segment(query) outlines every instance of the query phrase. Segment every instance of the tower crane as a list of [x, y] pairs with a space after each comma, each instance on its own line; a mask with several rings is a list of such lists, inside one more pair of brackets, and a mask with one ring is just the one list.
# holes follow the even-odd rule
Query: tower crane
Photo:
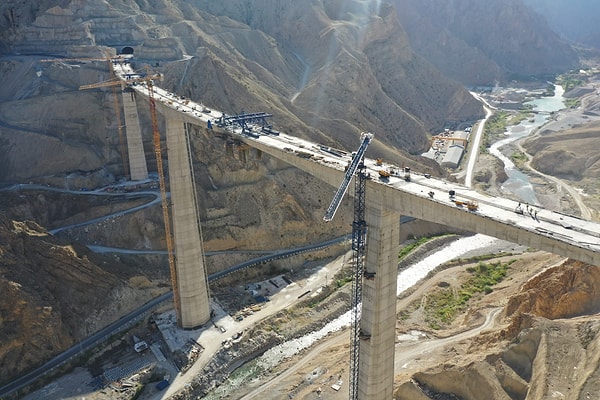
[[354, 218], [352, 226], [352, 244], [354, 268], [354, 277], [352, 287], [351, 310], [351, 330], [349, 399], [354, 400], [358, 399], [360, 340], [360, 310], [362, 295], [362, 283], [366, 251], [366, 242], [367, 226], [365, 220], [365, 206], [366, 182], [369, 178], [364, 162], [364, 154], [373, 137], [373, 133], [362, 133], [362, 142], [353, 157], [346, 171], [344, 178], [324, 216], [324, 221], [328, 222], [332, 220], [352, 179], [356, 174], [354, 200]]
[[177, 317], [177, 321], [181, 321], [180, 314], [181, 316], [180, 300], [178, 290], [178, 283], [175, 260], [173, 237], [171, 231], [171, 224], [168, 206], [166, 184], [161, 145], [160, 132], [158, 126], [156, 106], [153, 83], [154, 79], [160, 79], [163, 77], [159, 74], [154, 75], [148, 74], [149, 75], [128, 78], [127, 81], [117, 80], [113, 80], [80, 86], [80, 90], [104, 87], [115, 87], [119, 85], [127, 85], [139, 82], [145, 84], [148, 94], [153, 135], [153, 143], [157, 166], [157, 171], [159, 178], [159, 184], [161, 196], [161, 205], [165, 229], [165, 237], [167, 249], [168, 261], [172, 285], [174, 302]]

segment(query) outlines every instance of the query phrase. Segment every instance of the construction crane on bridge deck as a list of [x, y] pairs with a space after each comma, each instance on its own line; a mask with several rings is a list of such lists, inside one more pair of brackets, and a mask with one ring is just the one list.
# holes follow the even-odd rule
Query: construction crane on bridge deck
[[346, 171], [344, 178], [324, 216], [324, 221], [331, 221], [340, 205], [353, 177], [356, 175], [354, 199], [354, 218], [352, 226], [352, 244], [354, 268], [354, 277], [352, 287], [351, 312], [351, 330], [349, 399], [354, 400], [358, 399], [360, 340], [360, 315], [359, 308], [362, 298], [362, 281], [365, 269], [366, 242], [367, 226], [365, 220], [365, 202], [366, 182], [370, 177], [364, 164], [364, 154], [373, 137], [373, 133], [363, 133], [361, 145], [354, 155]]

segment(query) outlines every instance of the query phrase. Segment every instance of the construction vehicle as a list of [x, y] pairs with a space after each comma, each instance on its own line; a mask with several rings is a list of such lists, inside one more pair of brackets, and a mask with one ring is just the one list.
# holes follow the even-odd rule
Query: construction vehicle
[[464, 200], [454, 199], [453, 201], [457, 206], [461, 207], [465, 207], [470, 211], [477, 211], [478, 209], [478, 204], [476, 201], [470, 200]]
[[360, 312], [359, 308], [362, 303], [362, 291], [363, 277], [370, 280], [375, 278], [375, 272], [369, 272], [365, 271], [367, 227], [365, 220], [366, 198], [365, 200], [366, 182], [369, 178], [364, 162], [364, 154], [373, 137], [372, 133], [363, 133], [360, 147], [353, 155], [351, 162], [346, 171], [344, 179], [334, 197], [324, 217], [324, 221], [331, 221], [336, 212], [351, 181], [355, 175], [354, 216], [352, 235], [352, 244], [354, 269], [354, 278], [352, 282], [351, 315], [350, 375], [349, 384], [349, 399], [358, 400], [360, 340], [369, 340], [370, 336], [360, 330]]
[[390, 172], [383, 169], [382, 169], [378, 171], [381, 180], [382, 179], [386, 179], [390, 177], [391, 175], [391, 173]]
[[449, 190], [448, 194], [449, 194], [450, 201], [454, 202], [458, 207], [465, 207], [470, 211], [477, 211], [478, 209], [478, 202], [474, 200], [466, 200], [455, 198], [456, 194], [455, 190]]

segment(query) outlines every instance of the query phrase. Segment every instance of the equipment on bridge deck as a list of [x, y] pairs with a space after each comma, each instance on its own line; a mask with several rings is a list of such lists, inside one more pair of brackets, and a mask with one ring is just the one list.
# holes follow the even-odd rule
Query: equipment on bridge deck
[[466, 208], [470, 211], [477, 211], [478, 209], [478, 204], [476, 201], [470, 200], [466, 200], [466, 201], [454, 199], [455, 200], [453, 200], [456, 205], [460, 207], [466, 206]]
[[272, 117], [272, 114], [268, 114], [263, 112], [247, 114], [243, 112], [241, 114], [228, 116], [224, 115], [224, 114], [219, 118], [216, 121], [217, 126], [222, 127], [229, 126], [234, 124], [238, 124], [242, 129], [242, 133], [248, 133], [252, 132], [252, 131], [248, 124], [259, 124], [262, 128], [266, 127], [271, 128], [271, 125], [267, 123], [266, 119]]
[[352, 159], [350, 164], [346, 170], [345, 176], [328, 209], [324, 218], [325, 221], [331, 221], [352, 179], [356, 174], [354, 202], [354, 216], [352, 235], [353, 263], [355, 267], [352, 288], [351, 311], [351, 333], [349, 399], [354, 400], [358, 399], [360, 340], [370, 340], [370, 335], [360, 330], [359, 309], [362, 299], [362, 278], [373, 280], [376, 272], [365, 272], [366, 241], [367, 227], [365, 220], [365, 200], [366, 182], [370, 177], [364, 164], [364, 154], [373, 137], [372, 133], [363, 133], [362, 138], [362, 143]]
[[390, 177], [391, 175], [392, 174], [388, 171], [382, 169], [378, 171], [381, 180], [382, 179], [386, 179]]
[[410, 167], [404, 167], [404, 180], [408, 182], [411, 180], [411, 171]]

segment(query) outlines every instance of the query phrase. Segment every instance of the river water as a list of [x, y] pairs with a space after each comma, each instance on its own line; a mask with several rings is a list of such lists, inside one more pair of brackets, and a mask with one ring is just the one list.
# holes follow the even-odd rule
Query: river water
[[524, 120], [520, 124], [508, 127], [505, 133], [506, 138], [495, 143], [490, 148], [490, 153], [497, 157], [503, 161], [508, 178], [503, 184], [501, 188], [502, 192], [515, 194], [521, 202], [536, 205], [540, 205], [532, 185], [527, 175], [516, 168], [510, 157], [501, 152], [502, 147], [517, 140], [527, 137], [540, 127], [546, 123], [550, 117], [549, 113], [558, 111], [565, 108], [563, 95], [565, 90], [560, 86], [555, 86], [555, 94], [551, 97], [543, 97], [524, 104], [532, 104], [534, 110], [540, 112], [534, 116], [533, 120]]

